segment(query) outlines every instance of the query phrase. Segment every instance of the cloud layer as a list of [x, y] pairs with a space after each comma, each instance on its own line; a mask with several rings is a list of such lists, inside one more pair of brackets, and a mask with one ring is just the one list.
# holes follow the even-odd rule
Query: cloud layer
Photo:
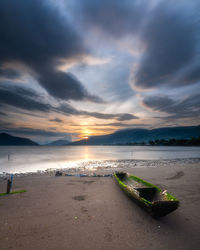
[[73, 115], [78, 116], [93, 117], [99, 119], [116, 119], [120, 121], [124, 121], [129, 120], [136, 119], [139, 118], [131, 114], [125, 113], [120, 113], [112, 114], [106, 113], [92, 112], [81, 110], [79, 110], [75, 108], [69, 104], [65, 103], [63, 103], [57, 106], [54, 106], [48, 103], [44, 103], [41, 96], [39, 96], [36, 92], [31, 89], [24, 88], [20, 87], [9, 87], [3, 86], [5, 87], [0, 87], [0, 107], [1, 105], [3, 112], [4, 110], [3, 115], [5, 114], [8, 107], [15, 107], [23, 110], [32, 111], [36, 111], [45, 113], [54, 112], [63, 114], [67, 116]]
[[76, 100], [88, 100], [94, 102], [100, 102], [101, 98], [89, 94], [80, 81], [70, 74], [59, 71], [56, 69], [59, 64], [59, 60], [63, 58], [68, 59], [77, 58], [84, 55], [86, 51], [83, 41], [74, 28], [69, 22], [66, 17], [62, 17], [56, 8], [51, 5], [46, 0], [42, 1], [36, 0], [13, 0], [11, 5], [10, 1], [2, 0], [0, 3], [0, 35], [4, 38], [0, 40], [0, 73], [4, 76], [6, 75], [10, 77], [14, 74], [11, 69], [3, 70], [2, 68], [4, 63], [20, 63], [26, 66], [32, 71], [32, 75], [36, 78], [41, 86], [51, 95], [56, 98], [67, 100], [71, 99]]
[[[200, 6], [197, 0], [170, 1], [160, 0], [123, 0], [82, 0], [78, 1], [26, 0], [0, 0], [0, 120], [4, 127], [11, 128], [17, 133], [17, 126], [21, 128], [20, 131], [35, 136], [40, 136], [41, 127], [47, 126], [45, 137], [51, 136], [47, 132], [57, 133], [70, 130], [69, 133], [86, 134], [88, 129], [89, 134], [99, 134], [109, 130], [113, 132], [117, 128], [136, 126], [145, 127], [163, 126], [167, 123], [180, 125], [199, 124], [200, 76]], [[30, 128], [31, 124], [35, 127]]]
[[143, 88], [150, 88], [165, 84], [173, 86], [179, 86], [187, 84], [195, 83], [200, 80], [200, 75], [198, 72], [200, 71], [199, 56], [199, 39], [198, 34], [200, 26], [198, 20], [198, 16], [191, 12], [186, 10], [187, 6], [179, 3], [175, 4], [170, 1], [168, 2], [163, 2], [156, 7], [151, 16], [150, 20], [144, 29], [141, 36], [145, 44], [145, 51], [138, 68], [136, 72], [135, 81], [136, 85]]
[[168, 116], [163, 118], [165, 119], [169, 119], [192, 118], [196, 119], [200, 118], [200, 94], [196, 94], [188, 97], [182, 100], [175, 100], [167, 96], [157, 97], [158, 96], [153, 96], [144, 98], [143, 103], [144, 105], [153, 110], [166, 113]]
[[174, 3], [174, 1], [119, 1], [110, 0], [110, 1], [87, 0], [81, 1], [80, 8], [81, 16], [86, 25], [94, 29], [98, 29], [106, 34], [106, 36], [111, 36], [115, 39], [123, 40], [126, 37], [131, 37], [133, 49], [135, 39], [139, 42], [143, 52], [142, 53], [134, 68], [132, 81], [134, 85], [140, 88], [147, 89], [164, 85], [176, 87], [195, 83], [200, 81], [200, 34], [199, 36], [200, 24], [199, 15], [200, 7], [197, 1], [181, 1]]

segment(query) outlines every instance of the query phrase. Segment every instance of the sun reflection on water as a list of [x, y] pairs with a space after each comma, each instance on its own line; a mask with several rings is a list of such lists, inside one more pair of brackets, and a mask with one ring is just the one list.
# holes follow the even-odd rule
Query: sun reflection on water
[[89, 160], [89, 150], [87, 145], [85, 148], [83, 159], [84, 157], [84, 160]]

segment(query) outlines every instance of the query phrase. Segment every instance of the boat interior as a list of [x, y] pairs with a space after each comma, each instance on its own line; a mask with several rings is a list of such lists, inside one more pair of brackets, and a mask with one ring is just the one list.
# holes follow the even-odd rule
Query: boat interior
[[160, 192], [154, 187], [147, 187], [143, 188], [135, 188], [135, 189], [139, 194], [139, 196], [151, 202], [159, 200], [162, 200], [162, 194], [160, 194]]
[[135, 190], [139, 197], [143, 198], [151, 202], [160, 200], [164, 200], [162, 193], [161, 193], [154, 187], [149, 186], [145, 186], [145, 185], [132, 179], [129, 179], [126, 173], [117, 173], [118, 178], [126, 184], [127, 186], [131, 187], [131, 189]]

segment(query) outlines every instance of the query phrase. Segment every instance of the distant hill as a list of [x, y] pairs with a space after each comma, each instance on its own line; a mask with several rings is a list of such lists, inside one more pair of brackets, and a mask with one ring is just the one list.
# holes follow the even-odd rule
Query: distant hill
[[60, 139], [62, 140], [57, 140], [49, 143], [45, 145], [48, 146], [59, 146], [68, 145], [70, 142], [71, 144], [71, 142], [67, 140], [64, 140]]
[[15, 146], [25, 146], [25, 145], [29, 146], [33, 146], [40, 145], [35, 142], [31, 141], [30, 139], [18, 137], [12, 136], [6, 133], [1, 133], [0, 136], [0, 145], [3, 146], [3, 145], [8, 146], [14, 145]]
[[69, 144], [72, 145], [109, 145], [135, 143], [141, 143], [143, 142], [148, 143], [149, 141], [153, 141], [159, 139], [189, 139], [193, 137], [199, 137], [200, 135], [200, 126], [188, 126], [186, 127], [175, 127], [159, 128], [150, 130], [146, 129], [138, 129], [140, 128], [132, 129], [128, 129], [120, 130], [112, 134], [99, 136], [91, 136], [87, 141], [87, 143], [86, 140], [77, 141]]

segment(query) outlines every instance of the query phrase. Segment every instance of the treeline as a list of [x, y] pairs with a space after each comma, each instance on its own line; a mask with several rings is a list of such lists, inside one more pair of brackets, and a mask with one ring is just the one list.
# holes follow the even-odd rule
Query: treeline
[[194, 137], [190, 139], [171, 139], [167, 140], [163, 139], [158, 139], [154, 141], [149, 141], [149, 144], [154, 146], [158, 145], [159, 147], [159, 145], [166, 146], [200, 146], [200, 137]]
[[143, 146], [147, 145], [158, 146], [200, 146], [200, 137], [194, 137], [190, 139], [173, 139], [175, 138], [169, 139], [160, 139], [152, 140], [148, 142], [132, 142], [125, 144], [116, 144], [119, 145], [128, 145]]

